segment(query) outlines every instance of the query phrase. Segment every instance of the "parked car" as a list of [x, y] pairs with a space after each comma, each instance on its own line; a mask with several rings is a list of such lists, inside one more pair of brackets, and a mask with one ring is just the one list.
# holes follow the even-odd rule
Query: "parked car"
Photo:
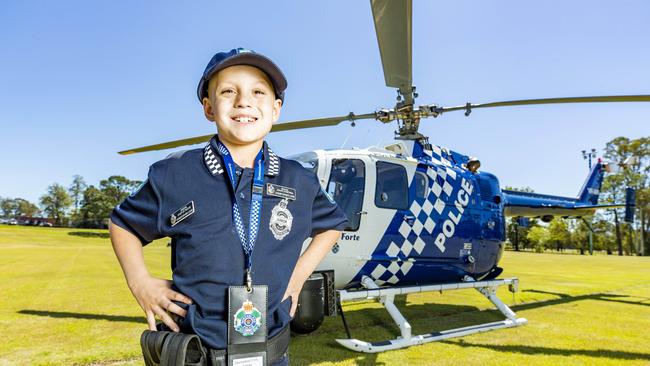
[[9, 219], [7, 222], [8, 225], [18, 225], [18, 221], [15, 219]]

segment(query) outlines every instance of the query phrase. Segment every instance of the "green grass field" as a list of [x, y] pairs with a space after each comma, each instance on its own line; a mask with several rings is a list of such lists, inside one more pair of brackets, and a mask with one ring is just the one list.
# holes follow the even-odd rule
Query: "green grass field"
[[[500, 292], [501, 298], [530, 323], [522, 327], [500, 330], [378, 354], [358, 354], [340, 347], [333, 339], [346, 336], [339, 317], [328, 318], [318, 331], [310, 335], [293, 337], [290, 352], [292, 365], [543, 365], [650, 365], [650, 258], [634, 257], [561, 255], [506, 252], [501, 265], [506, 269], [502, 277], [519, 277], [521, 290], [514, 298], [504, 287]], [[139, 347], [139, 335], [147, 325], [141, 310], [129, 292], [105, 231], [47, 228], [12, 227], [0, 224], [0, 326], [3, 334], [0, 343], [0, 365], [142, 365]], [[499, 313], [491, 308], [491, 304], [471, 289], [444, 293], [413, 294], [399, 299], [400, 307], [413, 326], [413, 335], [502, 319]], [[365, 340], [381, 340], [395, 337], [398, 333], [389, 316], [377, 303], [369, 301], [343, 305], [353, 337]], [[169, 249], [163, 239], [144, 248], [149, 269], [155, 275], [168, 278], [170, 274]]]

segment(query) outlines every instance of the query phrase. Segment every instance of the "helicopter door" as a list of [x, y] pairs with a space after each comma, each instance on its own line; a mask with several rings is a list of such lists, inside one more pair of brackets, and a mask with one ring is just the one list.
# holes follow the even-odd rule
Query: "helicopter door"
[[401, 165], [377, 160], [376, 167], [377, 174], [376, 178], [375, 205], [379, 208], [383, 208], [399, 210], [404, 210], [408, 209], [408, 179], [406, 169]]
[[407, 170], [403, 165], [382, 161], [376, 161], [376, 181], [374, 199], [375, 206], [379, 209], [376, 214], [390, 218], [391, 222], [386, 231], [383, 238], [384, 244], [388, 246], [385, 252], [389, 259], [396, 258], [402, 254], [408, 257], [419, 255], [424, 247], [424, 242], [415, 235], [410, 235], [413, 231], [413, 226], [417, 221], [414, 216], [409, 216], [409, 188]]
[[348, 219], [348, 226], [343, 230], [348, 231], [358, 231], [361, 223], [361, 216], [366, 213], [363, 210], [363, 204], [365, 188], [365, 165], [363, 161], [358, 159], [339, 158], [341, 159], [332, 159], [330, 174], [330, 179], [327, 186], [327, 191], [337, 203], [340, 208], [344, 211]]

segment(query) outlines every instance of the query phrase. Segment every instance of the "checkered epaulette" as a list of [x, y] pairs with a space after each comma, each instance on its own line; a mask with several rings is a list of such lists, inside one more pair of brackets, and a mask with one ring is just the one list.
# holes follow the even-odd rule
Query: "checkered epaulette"
[[204, 161], [208, 169], [212, 175], [221, 174], [224, 172], [220, 161], [212, 149], [209, 142], [204, 148]]
[[280, 168], [280, 161], [279, 157], [275, 154], [271, 148], [267, 146], [269, 157], [269, 163], [267, 175], [275, 176], [279, 174]]

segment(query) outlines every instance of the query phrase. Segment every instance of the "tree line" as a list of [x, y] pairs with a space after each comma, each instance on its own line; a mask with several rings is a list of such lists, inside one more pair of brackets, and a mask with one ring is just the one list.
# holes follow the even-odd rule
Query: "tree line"
[[[592, 217], [573, 219], [556, 218], [546, 225], [538, 219], [530, 219], [527, 225], [518, 225], [518, 218], [508, 218], [507, 239], [515, 250], [527, 249], [536, 251], [574, 249], [585, 255], [589, 248], [589, 231], [593, 229], [593, 249], [621, 255], [626, 254], [650, 255], [650, 137], [631, 139], [624, 137], [617, 137], [606, 144], [603, 156], [604, 161], [617, 168], [618, 172], [611, 172], [606, 175], [600, 192], [599, 204], [625, 203], [626, 187], [635, 188], [636, 193], [634, 221], [630, 223], [624, 221], [624, 208], [600, 210]], [[509, 189], [533, 192], [528, 186], [520, 189], [513, 188]]]
[[[624, 208], [600, 210], [594, 216], [580, 219], [569, 219], [557, 218], [547, 224], [537, 219], [531, 219], [526, 227], [517, 224], [517, 218], [509, 218], [506, 233], [509, 243], [517, 250], [533, 250], [537, 251], [575, 249], [583, 253], [588, 251], [588, 239], [590, 228], [593, 232], [593, 248], [612, 254], [650, 254], [650, 137], [631, 139], [624, 137], [617, 137], [606, 144], [603, 156], [604, 160], [615, 167], [620, 167], [627, 161], [628, 165], [617, 172], [610, 172], [606, 176], [601, 189], [599, 204], [625, 203], [625, 191], [628, 186], [636, 189], [636, 200], [635, 217], [632, 223], [623, 222]], [[40, 197], [38, 205], [21, 198], [0, 198], [0, 214], [6, 218], [46, 216], [54, 220], [56, 226], [67, 226], [93, 228], [105, 228], [112, 209], [123, 200], [143, 182], [136, 180], [130, 180], [122, 176], [112, 176], [99, 182], [99, 186], [87, 185], [82, 176], [75, 175], [70, 185], [66, 187], [56, 183], [49, 186], [46, 193]], [[529, 187], [519, 189], [533, 192]]]
[[106, 228], [108, 219], [113, 208], [123, 200], [143, 182], [136, 180], [130, 180], [122, 176], [112, 176], [100, 181], [98, 186], [88, 185], [82, 176], [76, 174], [68, 187], [55, 183], [49, 186], [46, 193], [39, 198], [39, 206], [22, 198], [0, 198], [0, 214], [5, 218], [33, 217], [44, 216], [54, 220], [56, 226], [66, 226], [88, 228]]

